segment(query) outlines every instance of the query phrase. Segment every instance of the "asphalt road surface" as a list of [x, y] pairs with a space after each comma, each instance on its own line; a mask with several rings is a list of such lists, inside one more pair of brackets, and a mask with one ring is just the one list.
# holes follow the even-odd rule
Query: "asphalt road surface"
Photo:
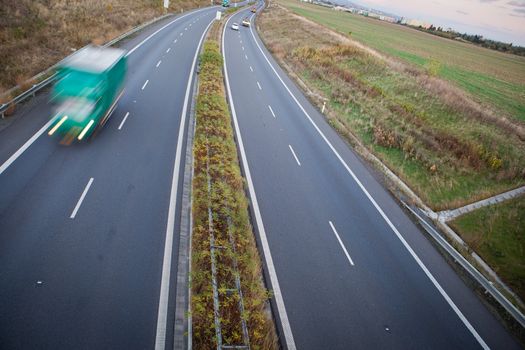
[[[499, 349], [518, 348], [518, 344], [473, 292], [457, 275], [374, 176], [372, 172], [336, 134], [273, 60], [256, 33], [252, 14], [247, 10], [231, 17], [224, 31], [224, 51], [229, 93], [244, 169], [250, 190], [253, 210], [270, 281], [275, 292], [275, 307], [287, 347], [302, 349], [376, 349], [380, 348], [413, 349], [473, 349], [481, 347]], [[252, 21], [252, 26], [233, 30], [231, 24], [249, 16]]]
[[[169, 349], [173, 344], [174, 298], [183, 157], [196, 54], [204, 33], [215, 16], [216, 8], [208, 8], [169, 18], [145, 29], [121, 46], [130, 50], [125, 94], [105, 128], [91, 141], [64, 147], [43, 132], [53, 111], [45, 93], [22, 106], [15, 121], [0, 134], [0, 349]], [[224, 45], [227, 79], [241, 155], [251, 195], [252, 207], [268, 280], [275, 294], [273, 304], [284, 347], [291, 349], [408, 348], [518, 348], [518, 344], [452, 269], [358, 157], [340, 139], [271, 58], [253, 28], [230, 29], [231, 23], [253, 15], [247, 9], [233, 16], [225, 30]]]
[[169, 298], [167, 291], [174, 290], [178, 238], [170, 242], [167, 227], [178, 227], [180, 191], [176, 192], [180, 184], [176, 154], [184, 152], [180, 129], [191, 95], [189, 86], [192, 82], [192, 67], [201, 38], [215, 16], [216, 8], [207, 8], [168, 18], [147, 28], [121, 46], [130, 51], [125, 92], [116, 110], [102, 131], [92, 141], [65, 147], [45, 134], [35, 138], [33, 143], [10, 164], [10, 158], [49, 121], [52, 111], [46, 94], [42, 95], [22, 107], [17, 120], [0, 134], [0, 219], [0, 349], [150, 349], [172, 344], [174, 292]]

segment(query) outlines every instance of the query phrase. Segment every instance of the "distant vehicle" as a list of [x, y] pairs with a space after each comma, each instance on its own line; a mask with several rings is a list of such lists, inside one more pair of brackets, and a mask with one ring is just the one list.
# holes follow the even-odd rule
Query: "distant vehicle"
[[229, 7], [230, 5], [230, 1], [228, 0], [223, 0], [222, 2], [222, 6], [225, 7]]
[[243, 26], [248, 27], [250, 26], [250, 22], [248, 18], [244, 18], [246, 19], [243, 19], [242, 24]]
[[233, 30], [239, 30], [239, 24], [235, 23], [233, 23], [231, 27]]
[[252, 13], [256, 13], [257, 9], [254, 5], [251, 10]]
[[127, 61], [124, 50], [113, 48], [103, 48], [90, 45], [67, 58], [58, 66], [58, 80], [53, 89], [52, 96], [57, 105], [54, 120], [48, 132], [50, 136], [56, 134], [61, 135], [71, 143], [75, 138], [79, 141], [89, 138], [98, 127], [102, 127], [108, 120], [123, 93], [124, 83], [127, 67]]

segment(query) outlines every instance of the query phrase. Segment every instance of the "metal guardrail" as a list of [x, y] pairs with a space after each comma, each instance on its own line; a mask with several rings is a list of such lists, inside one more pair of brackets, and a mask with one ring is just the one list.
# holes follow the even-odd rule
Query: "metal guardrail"
[[[50, 76], [36, 84], [32, 85], [32, 87], [18, 95], [16, 97], [9, 101], [0, 105], [0, 115], [3, 120], [5, 117], [5, 113], [11, 108], [19, 103], [24, 101], [30, 97], [35, 97], [36, 93], [54, 81], [58, 77], [56, 72]], [[153, 23], [175, 14], [171, 13], [153, 19], [136, 27], [129, 31], [111, 40], [103, 45], [103, 47], [109, 47], [133, 34], [147, 26]], [[68, 59], [72, 55], [69, 55], [49, 68], [30, 79], [35, 80], [42, 76], [54, 71], [64, 60]], [[84, 47], [74, 52], [78, 52], [88, 46], [84, 46]], [[10, 90], [16, 90], [16, 87]]]
[[55, 80], [57, 73], [54, 74], [40, 82], [34, 85], [29, 89], [17, 96], [9, 102], [5, 103], [0, 106], [0, 114], [3, 120], [5, 116], [5, 113], [10, 107], [19, 103], [23, 101], [29, 97], [34, 97], [36, 93], [53, 81]]
[[467, 273], [499, 303], [522, 327], [525, 327], [525, 315], [505, 296], [498, 290], [494, 284], [490, 281], [476, 268], [459, 252], [430, 224], [413, 208], [405, 202], [401, 201], [404, 206], [415, 216], [416, 216], [424, 229]]

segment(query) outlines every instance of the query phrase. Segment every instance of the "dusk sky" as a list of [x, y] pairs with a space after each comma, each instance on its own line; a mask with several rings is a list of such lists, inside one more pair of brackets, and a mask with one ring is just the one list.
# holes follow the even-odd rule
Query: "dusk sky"
[[402, 0], [354, 0], [355, 3], [409, 18], [419, 19], [437, 26], [450, 27], [460, 32], [466, 32], [472, 34], [480, 34], [487, 38], [507, 42], [511, 42], [515, 45], [525, 46], [525, 0], [434, 0], [424, 1]]

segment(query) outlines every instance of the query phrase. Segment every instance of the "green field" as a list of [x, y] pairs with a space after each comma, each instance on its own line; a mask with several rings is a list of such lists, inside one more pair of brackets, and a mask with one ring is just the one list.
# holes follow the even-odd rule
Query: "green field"
[[346, 35], [350, 33], [350, 37], [381, 52], [423, 68], [431, 68], [437, 76], [452, 82], [457, 86], [469, 93], [478, 101], [492, 106], [496, 111], [501, 112], [517, 120], [525, 121], [525, 57], [506, 54], [465, 43], [439, 37], [399, 25], [392, 24], [374, 19], [342, 12], [293, 0], [278, 0], [277, 2], [290, 9], [294, 12]]
[[[508, 93], [513, 91], [518, 73], [512, 76], [512, 65], [523, 75], [523, 63], [517, 64], [523, 59], [437, 37], [399, 26], [337, 12], [312, 5], [304, 5], [286, 0], [276, 0], [305, 13], [307, 17], [317, 16], [330, 23], [324, 27], [293, 15], [290, 10], [277, 6], [269, 6], [258, 18], [258, 30], [265, 44], [273, 55], [292, 77], [297, 77], [309, 88], [311, 100], [320, 107], [326, 101], [325, 116], [330, 124], [352, 144], [359, 142], [380, 159], [412, 189], [428, 205], [435, 211], [456, 208], [525, 184], [525, 139], [516, 130], [518, 122], [514, 120], [512, 126], [493, 119], [480, 117], [478, 104], [467, 101], [453, 84], [486, 101], [492, 99], [503, 105], [501, 93], [516, 110], [523, 109], [523, 100], [509, 98]], [[463, 238], [521, 297], [525, 299], [525, 196], [507, 203], [482, 209], [452, 221], [453, 227]], [[352, 37], [363, 36], [362, 42], [392, 56], [386, 59], [370, 54], [369, 50], [347, 40], [345, 36], [335, 35], [330, 24], [339, 22], [354, 27]], [[481, 56], [476, 60], [486, 62], [476, 71], [467, 71], [468, 59], [475, 60], [476, 51]], [[432, 58], [413, 52], [423, 50], [422, 46], [437, 52]], [[466, 52], [464, 57], [447, 57], [455, 47]], [[451, 77], [452, 83], [432, 78], [430, 70], [446, 78]], [[397, 38], [404, 34], [405, 46], [395, 40], [388, 40], [387, 36]], [[426, 70], [414, 69], [413, 65], [430, 68]], [[436, 59], [449, 60], [446, 66]], [[301, 10], [300, 6], [308, 6], [308, 11]], [[508, 73], [506, 81], [500, 78]]]
[[464, 240], [490, 265], [495, 268], [499, 276], [514, 289], [521, 299], [525, 301], [525, 197], [522, 196], [504, 203], [480, 209], [455, 219], [451, 224], [461, 235]]
[[283, 8], [271, 7], [262, 13], [258, 20], [261, 35], [266, 45], [277, 58], [293, 70], [311, 90], [327, 99], [327, 116], [334, 127], [344, 135], [350, 132], [355, 136], [413, 189], [425, 203], [435, 210], [452, 209], [525, 184], [525, 142], [508, 127], [479, 117], [475, 110], [468, 110], [464, 99], [458, 96], [450, 83], [439, 81], [437, 86], [428, 83], [428, 75], [424, 73], [415, 74], [405, 69], [411, 66], [397, 62], [388, 63], [339, 37], [334, 37], [329, 29], [302, 20]]

